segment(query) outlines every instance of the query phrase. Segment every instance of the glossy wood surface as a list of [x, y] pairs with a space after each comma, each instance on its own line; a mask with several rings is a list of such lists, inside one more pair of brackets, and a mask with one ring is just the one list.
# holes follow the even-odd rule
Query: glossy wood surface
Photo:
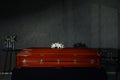
[[27, 67], [31, 68], [38, 67], [54, 67], [58, 68], [67, 67], [96, 67], [96, 68], [100, 67], [100, 57], [95, 50], [91, 49], [83, 48], [65, 48], [61, 49], [55, 48], [54, 49], [48, 48], [32, 48], [30, 49], [25, 49], [18, 53], [17, 56], [17, 63], [16, 67], [18, 68]]

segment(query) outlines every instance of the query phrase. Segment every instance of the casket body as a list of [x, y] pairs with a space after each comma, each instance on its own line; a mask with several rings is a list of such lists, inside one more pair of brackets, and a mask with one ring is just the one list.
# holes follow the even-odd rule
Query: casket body
[[65, 48], [61, 49], [55, 48], [54, 49], [48, 48], [32, 48], [30, 49], [25, 49], [21, 51], [17, 54], [17, 63], [16, 67], [17, 69], [24, 68], [33, 68], [38, 67], [36, 68], [49, 67], [54, 67], [58, 68], [69, 67], [94, 67], [99, 68], [100, 66], [100, 57], [95, 50], [91, 49], [81, 48]]

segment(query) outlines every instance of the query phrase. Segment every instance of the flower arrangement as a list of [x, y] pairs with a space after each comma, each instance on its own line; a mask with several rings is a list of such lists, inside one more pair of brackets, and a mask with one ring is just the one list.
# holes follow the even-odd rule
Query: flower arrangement
[[5, 36], [5, 47], [8, 49], [14, 49], [15, 47], [16, 37], [15, 33], [14, 35], [9, 35]]
[[58, 43], [52, 43], [51, 48], [64, 48], [64, 45], [62, 43], [56, 42]]

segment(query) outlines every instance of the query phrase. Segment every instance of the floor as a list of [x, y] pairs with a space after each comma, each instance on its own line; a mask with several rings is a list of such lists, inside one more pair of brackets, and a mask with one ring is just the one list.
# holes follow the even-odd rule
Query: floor
[[108, 80], [120, 80], [120, 74], [119, 72], [117, 77], [115, 72], [109, 72], [107, 73], [108, 75]]
[[[108, 80], [120, 80], [120, 72], [118, 78], [116, 78], [116, 73], [114, 72], [109, 72], [107, 73], [108, 77]], [[11, 80], [11, 77], [12, 73], [6, 73], [4, 74], [0, 73], [0, 80]]]
[[11, 72], [7, 73], [9, 72], [3, 73], [2, 71], [0, 74], [0, 80], [11, 80], [11, 77], [12, 73]]

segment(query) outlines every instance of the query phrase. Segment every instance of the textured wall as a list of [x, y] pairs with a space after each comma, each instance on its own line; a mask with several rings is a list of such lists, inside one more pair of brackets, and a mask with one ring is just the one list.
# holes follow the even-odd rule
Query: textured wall
[[91, 5], [91, 12], [92, 10], [91, 14], [92, 12], [91, 17], [91, 25], [92, 41], [91, 41], [93, 45], [91, 46], [94, 46], [104, 48], [118, 48], [118, 31], [119, 33], [118, 28], [118, 13], [117, 0], [100, 0], [96, 2], [95, 0], [91, 0], [94, 2]]
[[[40, 4], [41, 6], [35, 2], [34, 3], [30, 2], [29, 3], [25, 2], [23, 2], [19, 3], [18, 9], [16, 10], [16, 14], [10, 15], [5, 15], [6, 18], [1, 19], [1, 35], [1, 42], [3, 42], [3, 39], [5, 35], [12, 34], [14, 33], [17, 34], [17, 39], [16, 46], [17, 48], [36, 47], [49, 47], [51, 43], [56, 42], [60, 42], [64, 43], [66, 47], [72, 47], [73, 44], [79, 42], [84, 42], [88, 45], [90, 45], [90, 34], [90, 25], [89, 27], [90, 21], [90, 12], [89, 5], [86, 3], [79, 0], [74, 1], [72, 0], [59, 0], [61, 1], [56, 1], [49, 3], [49, 1], [44, 2], [43, 0]], [[8, 12], [10, 13], [12, 14], [12, 12]], [[3, 45], [3, 43], [0, 44]], [[13, 6], [12, 9], [14, 8]]]
[[[120, 36], [119, 38], [120, 34], [120, 7], [119, 5], [118, 11], [119, 9], [118, 14], [118, 42], [119, 40], [118, 46], [119, 44], [119, 50], [120, 48]], [[120, 0], [119, 3], [120, 4]]]
[[[117, 46], [118, 33], [117, 30], [117, 12], [115, 8], [111, 8], [110, 6], [114, 6], [116, 4], [114, 0], [114, 2], [109, 2], [109, 4], [105, 4], [101, 3], [101, 10], [99, 7], [99, 1], [89, 0], [44, 0], [39, 3], [34, 1], [34, 2], [29, 1], [29, 2], [22, 1], [18, 2], [10, 2], [5, 6], [1, 6], [0, 10], [1, 8], [2, 13], [0, 13], [0, 44], [2, 49], [4, 45], [4, 36], [6, 35], [15, 33], [17, 36], [16, 48], [36, 47], [49, 47], [51, 43], [56, 42], [62, 42], [67, 47], [72, 47], [73, 44], [78, 42], [82, 42], [86, 43], [89, 47], [105, 47], [116, 48]], [[115, 39], [116, 43], [113, 43]], [[103, 2], [103, 1], [104, 0], [100, 1]]]

